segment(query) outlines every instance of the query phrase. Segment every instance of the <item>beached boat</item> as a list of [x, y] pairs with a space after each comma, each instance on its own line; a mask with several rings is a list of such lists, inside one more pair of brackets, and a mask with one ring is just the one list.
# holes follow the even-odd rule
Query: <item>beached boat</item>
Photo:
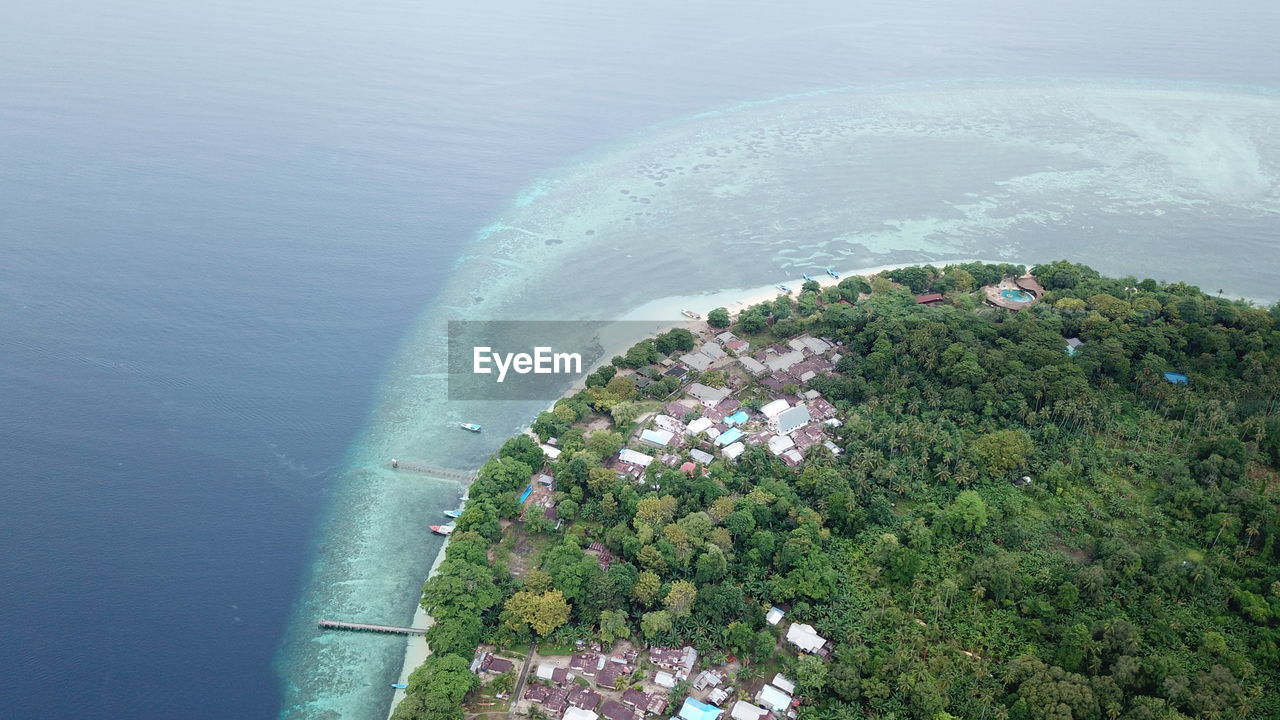
[[791, 289], [786, 285], [781, 283], [774, 286], [779, 290], [783, 292], [790, 293]]
[[808, 281], [812, 281], [816, 282], [816, 279], [809, 274], [808, 273], [804, 273], [803, 275], [803, 279], [808, 282]]
[[686, 309], [681, 311], [682, 315], [693, 320], [701, 320], [702, 316], [695, 312]]
[[480, 433], [482, 429], [480, 425], [472, 423], [460, 423], [460, 427], [465, 430], [475, 433]]
[[392, 683], [390, 687], [397, 689], [407, 689], [407, 684], [403, 683]]
[[834, 278], [839, 279], [840, 275], [832, 267], [827, 267], [825, 270], [828, 275]]
[[452, 533], [455, 527], [456, 526], [452, 523], [445, 525], [432, 525], [428, 528], [434, 533], [440, 535], [447, 536]]
[[456, 519], [460, 516], [463, 511], [460, 507], [459, 509], [448, 510], [443, 513], [447, 517]]

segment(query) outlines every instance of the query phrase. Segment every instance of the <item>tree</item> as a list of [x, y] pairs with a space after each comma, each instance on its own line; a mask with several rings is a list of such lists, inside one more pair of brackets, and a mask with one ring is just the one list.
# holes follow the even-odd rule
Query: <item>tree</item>
[[571, 607], [560, 590], [550, 590], [540, 594], [527, 591], [516, 592], [506, 603], [504, 608], [530, 626], [541, 636], [546, 636], [569, 620]]
[[690, 614], [693, 602], [697, 595], [697, 588], [692, 582], [681, 580], [673, 583], [663, 601], [664, 605], [673, 618], [681, 618]]
[[619, 433], [608, 430], [597, 430], [589, 435], [586, 440], [586, 450], [602, 460], [609, 459], [619, 451], [624, 443], [624, 439]]
[[828, 669], [825, 662], [819, 657], [812, 655], [806, 655], [798, 660], [795, 667], [796, 682], [805, 695], [816, 695], [822, 692], [827, 683]]
[[708, 312], [707, 321], [711, 327], [719, 329], [728, 327], [730, 324], [730, 317], [726, 307], [718, 307]]
[[1008, 476], [1010, 472], [1020, 468], [1034, 449], [1034, 444], [1025, 431], [1006, 429], [985, 434], [974, 441], [971, 447], [971, 454], [976, 462], [992, 477], [999, 478]]
[[633, 598], [643, 606], [651, 606], [656, 599], [661, 587], [661, 579], [656, 573], [649, 571], [645, 571], [640, 573], [633, 588], [632, 593]]
[[673, 625], [672, 618], [669, 612], [663, 610], [661, 611], [654, 611], [645, 613], [641, 619], [641, 630], [646, 639], [652, 640], [662, 634], [669, 632], [673, 629]]
[[541, 467], [544, 461], [543, 451], [533, 439], [527, 435], [521, 434], [507, 440], [500, 449], [498, 455], [502, 458], [511, 458], [531, 468]]
[[982, 498], [976, 491], [967, 490], [959, 493], [948, 513], [954, 526], [962, 532], [970, 534], [979, 534], [985, 527], [988, 520], [988, 508]]
[[631, 634], [631, 630], [626, 612], [621, 610], [602, 610], [599, 621], [601, 639], [607, 643], [612, 643], [615, 639], [628, 638]]
[[409, 675], [406, 692], [406, 698], [393, 715], [393, 720], [459, 720], [463, 718], [462, 702], [467, 693], [480, 685], [479, 680], [470, 670], [468, 658], [455, 654], [434, 654]]

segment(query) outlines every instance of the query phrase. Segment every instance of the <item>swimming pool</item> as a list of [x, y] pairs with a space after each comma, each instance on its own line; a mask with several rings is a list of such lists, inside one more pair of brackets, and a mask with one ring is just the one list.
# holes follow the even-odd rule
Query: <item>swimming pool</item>
[[1001, 297], [1009, 301], [1017, 303], [1024, 303], [1033, 301], [1035, 296], [1025, 291], [1012, 289], [1005, 289], [1000, 291]]

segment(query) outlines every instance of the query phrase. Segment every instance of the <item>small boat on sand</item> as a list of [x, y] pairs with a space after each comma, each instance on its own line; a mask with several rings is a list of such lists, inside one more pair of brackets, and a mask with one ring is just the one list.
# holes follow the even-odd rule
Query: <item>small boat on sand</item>
[[786, 285], [780, 283], [774, 286], [779, 290], [786, 293], [790, 293], [791, 289]]
[[695, 312], [686, 309], [681, 311], [682, 315], [693, 320], [701, 320], [702, 316]]
[[460, 508], [458, 509], [448, 510], [444, 512], [445, 516], [450, 518], [457, 519], [462, 513], [464, 511]]
[[450, 523], [446, 525], [430, 525], [429, 528], [433, 533], [444, 536], [447, 536], [451, 534], [455, 528], [455, 524]]
[[403, 683], [392, 683], [390, 687], [397, 689], [407, 689], [407, 684]]
[[482, 429], [480, 425], [472, 423], [460, 423], [461, 428], [470, 432], [476, 433], [480, 433]]
[[840, 277], [839, 273], [837, 272], [831, 267], [827, 267], [825, 270], [828, 275], [838, 280]]
[[816, 279], [809, 274], [808, 273], [804, 273], [803, 275], [803, 279], [808, 282], [808, 281], [812, 281], [816, 282]]

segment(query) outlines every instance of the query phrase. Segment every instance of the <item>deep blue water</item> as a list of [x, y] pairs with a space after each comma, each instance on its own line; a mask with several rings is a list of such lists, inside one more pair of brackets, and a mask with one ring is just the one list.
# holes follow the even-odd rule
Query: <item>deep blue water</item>
[[0, 574], [0, 718], [268, 718], [279, 712], [281, 680], [273, 663], [317, 543], [317, 519], [402, 335], [439, 286], [480, 226], [545, 169], [655, 123], [755, 98], [846, 84], [1035, 74], [1280, 86], [1277, 9], [1261, 0], [1199, 4], [1079, 2], [1066, 9], [1032, 9], [1022, 2], [901, 3], [573, 2], [183, 2], [17, 1], [0, 8]]

